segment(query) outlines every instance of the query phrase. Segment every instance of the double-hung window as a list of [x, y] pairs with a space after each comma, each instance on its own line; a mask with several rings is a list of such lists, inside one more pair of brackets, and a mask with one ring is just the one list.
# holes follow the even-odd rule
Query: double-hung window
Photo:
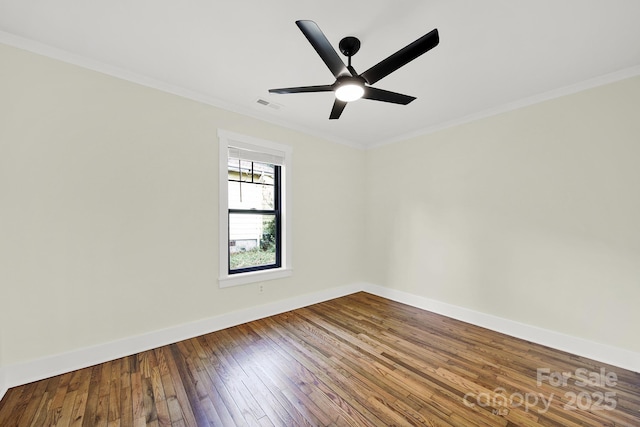
[[218, 134], [220, 144], [220, 286], [224, 287], [283, 277], [291, 275], [291, 194], [290, 190], [291, 174], [290, 166], [292, 150], [289, 146], [220, 130]]

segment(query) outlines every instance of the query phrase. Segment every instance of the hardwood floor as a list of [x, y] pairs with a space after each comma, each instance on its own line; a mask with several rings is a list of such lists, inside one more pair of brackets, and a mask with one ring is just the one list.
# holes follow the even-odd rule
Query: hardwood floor
[[0, 405], [0, 426], [390, 426], [394, 425], [463, 426], [640, 426], [640, 374], [540, 346], [364, 293], [359, 293], [300, 309], [8, 390]]

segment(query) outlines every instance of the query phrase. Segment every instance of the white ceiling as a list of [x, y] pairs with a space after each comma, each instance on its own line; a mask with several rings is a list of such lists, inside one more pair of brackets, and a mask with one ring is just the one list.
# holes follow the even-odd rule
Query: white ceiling
[[[640, 73], [640, 0], [394, 0], [309, 1], [299, 0], [91, 0], [0, 0], [0, 41], [57, 58], [337, 141], [363, 147], [382, 144], [572, 91]], [[407, 107], [362, 99], [347, 106], [340, 120], [328, 120], [333, 100], [332, 93], [278, 95], [267, 93], [272, 88], [333, 83], [334, 78], [295, 24], [298, 19], [314, 19], [337, 50], [338, 40], [347, 35], [357, 36], [363, 44], [352, 63], [360, 73], [434, 28], [440, 31], [440, 45], [377, 83], [376, 87], [418, 97]], [[255, 101], [260, 98], [279, 105], [279, 109], [262, 106]]]

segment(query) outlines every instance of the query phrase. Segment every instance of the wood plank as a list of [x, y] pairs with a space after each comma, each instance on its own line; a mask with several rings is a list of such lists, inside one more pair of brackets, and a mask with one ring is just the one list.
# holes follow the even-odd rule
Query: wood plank
[[102, 370], [108, 368], [108, 363], [105, 364], [97, 365], [92, 368], [89, 385], [87, 392], [86, 404], [83, 413], [82, 424], [81, 422], [82, 427], [97, 426], [96, 415], [99, 397], [100, 383], [102, 379]]
[[120, 382], [120, 411], [118, 415], [120, 424], [124, 426], [132, 426], [134, 418], [133, 415], [132, 380], [132, 376], [135, 375], [135, 369], [132, 370], [133, 365], [132, 361], [136, 357], [126, 357], [121, 359]]
[[109, 378], [109, 386], [108, 409], [107, 415], [108, 426], [118, 424], [121, 416], [121, 410], [120, 412], [121, 404], [121, 364], [119, 359], [111, 363], [111, 374]]
[[76, 399], [74, 403], [71, 415], [70, 424], [71, 427], [81, 427], [85, 416], [85, 410], [87, 405], [92, 375], [92, 368], [87, 368], [79, 372], [83, 373], [79, 379]]

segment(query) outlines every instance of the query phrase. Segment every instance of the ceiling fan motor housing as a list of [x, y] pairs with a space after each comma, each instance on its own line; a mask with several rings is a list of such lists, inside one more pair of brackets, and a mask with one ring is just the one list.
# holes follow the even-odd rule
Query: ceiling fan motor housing
[[359, 51], [361, 44], [358, 38], [351, 36], [349, 36], [342, 39], [339, 43], [339, 49], [345, 56], [350, 57], [354, 55]]

